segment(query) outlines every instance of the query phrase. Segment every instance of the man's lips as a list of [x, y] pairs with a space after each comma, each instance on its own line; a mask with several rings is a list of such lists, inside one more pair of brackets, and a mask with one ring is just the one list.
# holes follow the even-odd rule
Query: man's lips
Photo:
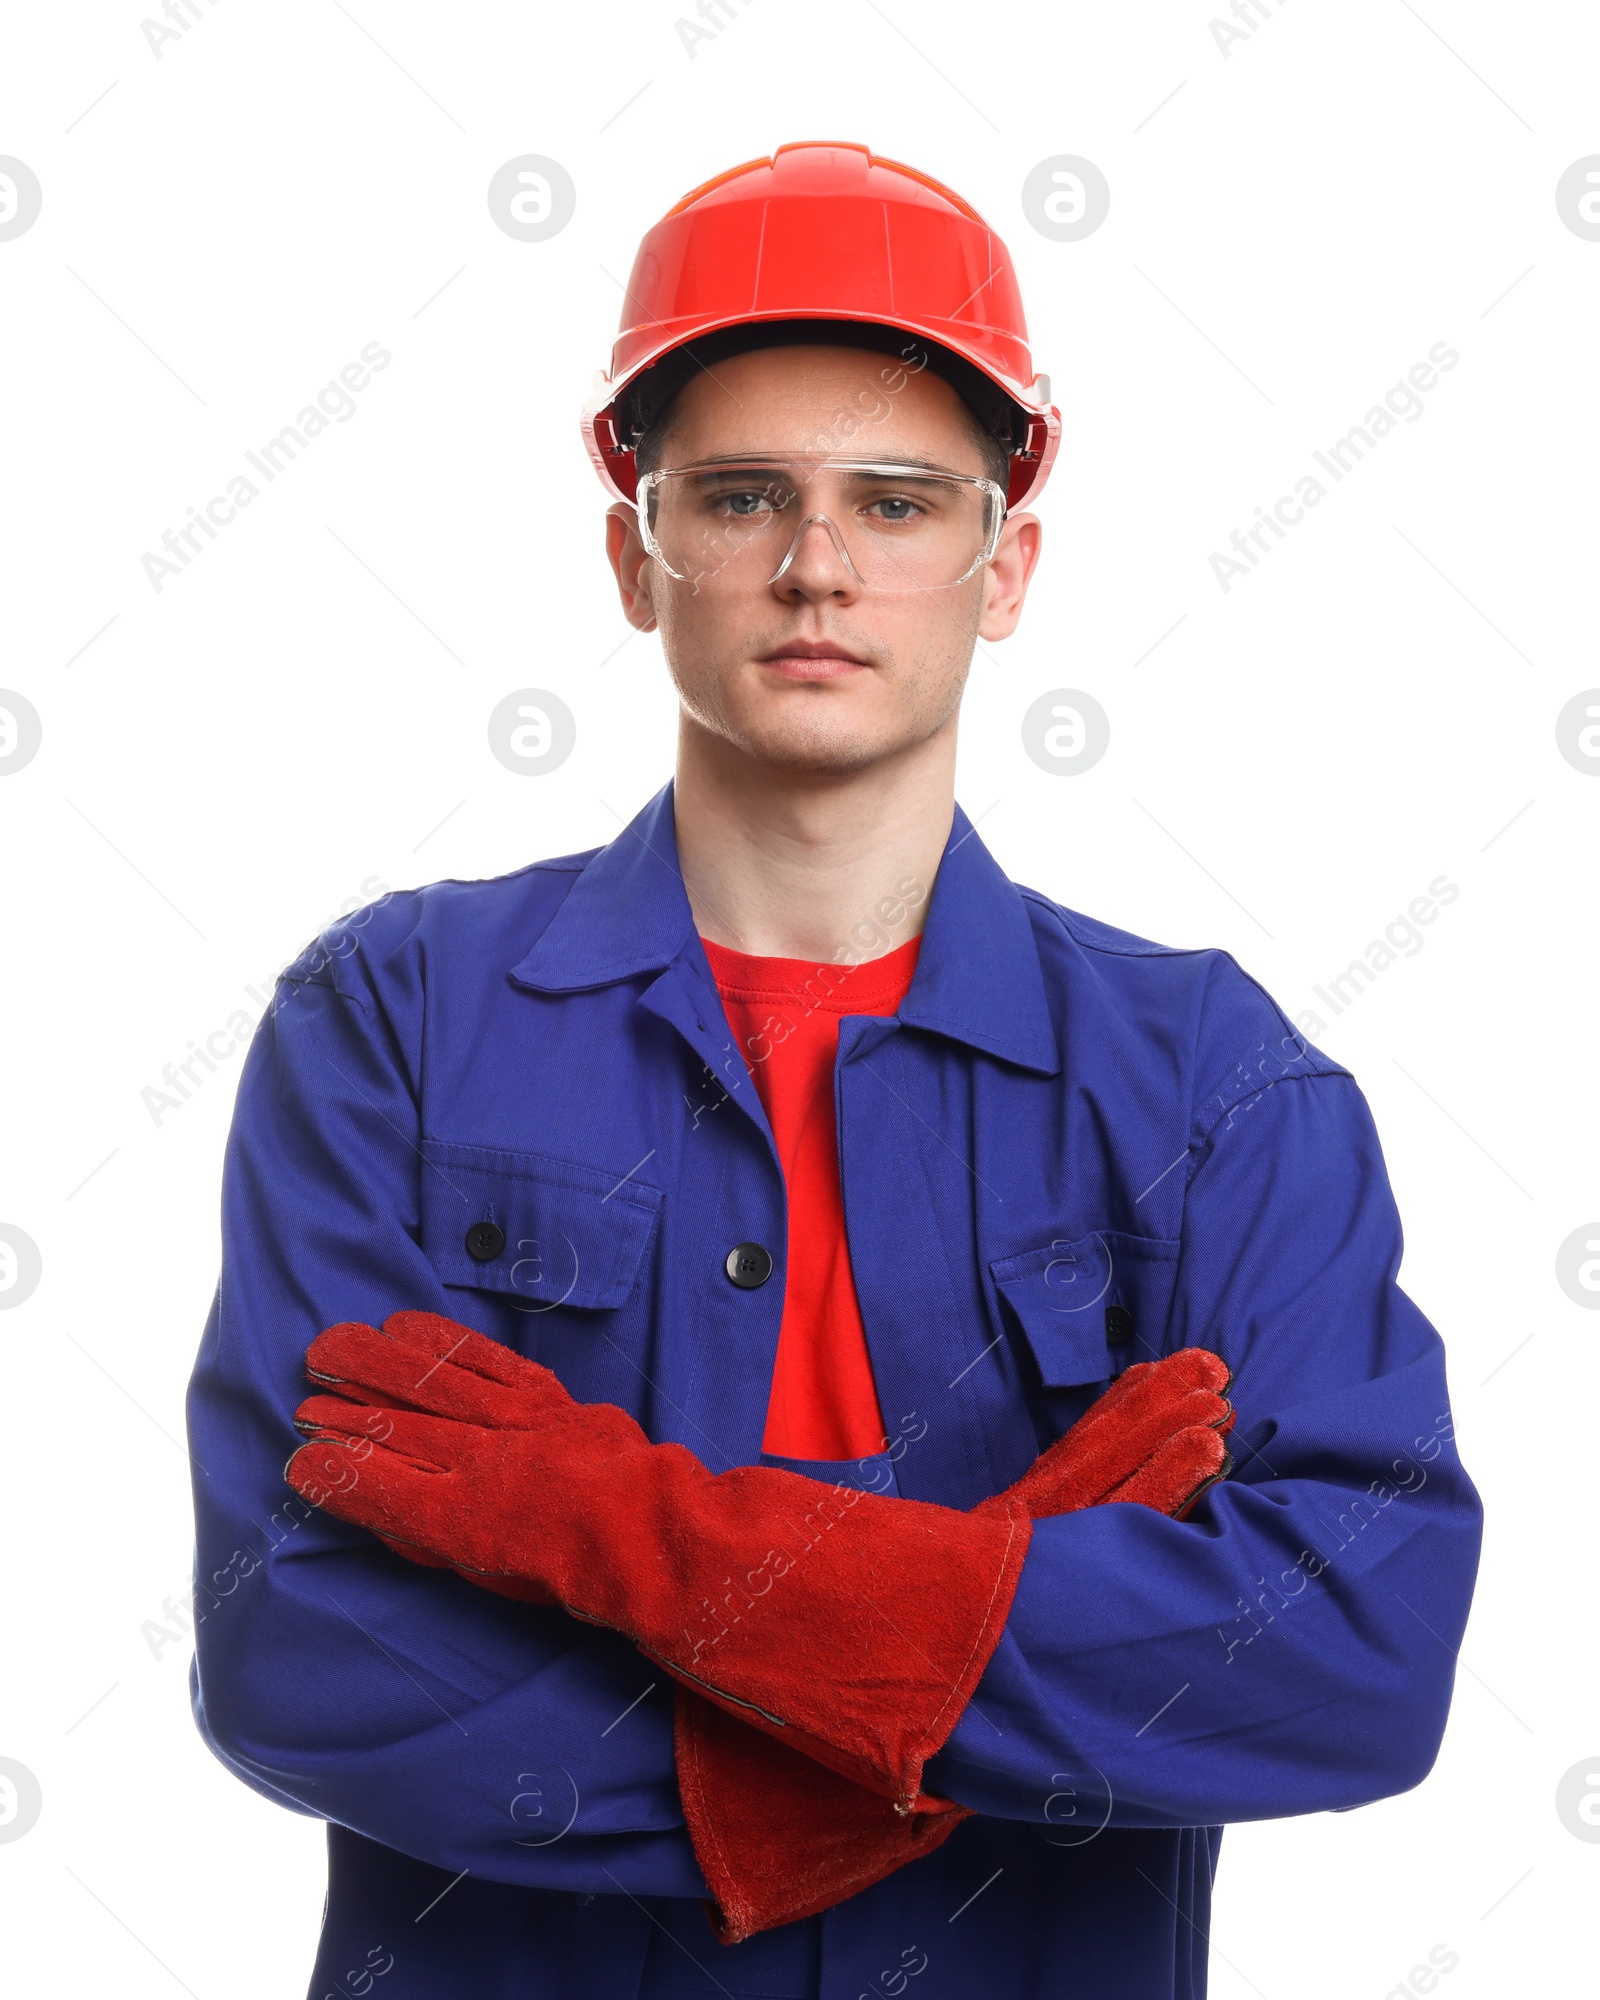
[[830, 642], [798, 641], [783, 644], [762, 656], [759, 663], [784, 678], [799, 681], [816, 681], [840, 678], [869, 667], [869, 662]]

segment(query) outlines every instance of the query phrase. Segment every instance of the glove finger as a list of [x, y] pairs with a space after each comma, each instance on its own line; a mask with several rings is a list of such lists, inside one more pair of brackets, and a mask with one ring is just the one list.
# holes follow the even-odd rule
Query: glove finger
[[1208, 1426], [1187, 1428], [1171, 1437], [1135, 1473], [1106, 1496], [1107, 1503], [1132, 1502], [1175, 1517], [1188, 1512], [1204, 1489], [1225, 1477], [1233, 1462], [1218, 1431]]
[[555, 1379], [550, 1370], [518, 1354], [508, 1346], [448, 1317], [426, 1311], [404, 1310], [388, 1315], [382, 1329], [391, 1339], [435, 1361], [448, 1360], [456, 1367], [512, 1390], [523, 1389], [534, 1395], [547, 1392]]
[[1146, 1412], [1161, 1407], [1170, 1408], [1194, 1388], [1205, 1388], [1222, 1395], [1231, 1382], [1231, 1373], [1219, 1357], [1202, 1348], [1183, 1348], [1157, 1362], [1134, 1364], [1117, 1379], [1068, 1433], [1082, 1448], [1115, 1418], [1118, 1426], [1142, 1419]]
[[1186, 1347], [1153, 1363], [1134, 1364], [1091, 1408], [1081, 1423], [1093, 1429], [1111, 1412], [1121, 1408], [1126, 1415], [1158, 1403], [1171, 1403], [1194, 1389], [1205, 1389], [1221, 1395], [1229, 1388], [1233, 1375], [1221, 1358], [1204, 1348]]
[[1209, 1389], [1218, 1395], [1225, 1394], [1233, 1379], [1233, 1371], [1219, 1354], [1199, 1346], [1189, 1346], [1177, 1350], [1156, 1364], [1157, 1370], [1173, 1381], [1180, 1380], [1188, 1387]]
[[382, 1403], [353, 1400], [344, 1395], [315, 1394], [303, 1401], [294, 1414], [295, 1427], [307, 1436], [328, 1441], [362, 1458], [377, 1451], [426, 1473], [436, 1474], [453, 1470], [461, 1460], [465, 1448], [488, 1427], [466, 1425], [458, 1421]]
[[1156, 1371], [1158, 1364], [1151, 1362], [1140, 1362], [1130, 1366], [1099, 1396], [1078, 1424], [1092, 1428], [1137, 1393]]
[[293, 1453], [285, 1468], [284, 1478], [296, 1493], [329, 1514], [368, 1530], [392, 1552], [423, 1567], [452, 1569], [479, 1587], [521, 1602], [550, 1606], [561, 1601], [536, 1580], [470, 1567], [457, 1556], [445, 1555], [422, 1539], [430, 1520], [452, 1522], [460, 1517], [459, 1494], [451, 1496], [452, 1475], [382, 1446], [320, 1436]]
[[630, 1414], [610, 1403], [578, 1404], [553, 1371], [465, 1325], [438, 1314], [408, 1310], [387, 1316], [382, 1334], [425, 1360], [416, 1382], [403, 1398], [412, 1407], [497, 1428], [541, 1428], [556, 1420], [582, 1419], [588, 1448], [599, 1456], [648, 1445], [648, 1436]]
[[[382, 1330], [347, 1322], [321, 1333], [307, 1354], [307, 1375], [359, 1400], [491, 1430], [549, 1430], [557, 1426], [580, 1424], [590, 1456], [604, 1459], [649, 1445], [648, 1435], [631, 1416], [613, 1403], [580, 1404], [571, 1397], [554, 1372], [436, 1314], [392, 1314]], [[421, 1325], [442, 1354], [430, 1359], [427, 1350], [392, 1340], [388, 1331], [399, 1319]], [[495, 1367], [505, 1379], [500, 1382], [462, 1364], [463, 1359]]]
[[371, 1454], [334, 1437], [317, 1436], [293, 1452], [284, 1467], [284, 1478], [297, 1494], [319, 1507], [342, 1518], [356, 1518], [346, 1512], [346, 1506], [359, 1487]]
[[284, 1479], [303, 1498], [340, 1519], [368, 1529], [402, 1551], [417, 1540], [411, 1521], [426, 1517], [425, 1508], [437, 1510], [439, 1485], [445, 1474], [366, 1441], [348, 1443], [332, 1436], [319, 1436], [299, 1448], [285, 1464]]
[[382, 1442], [389, 1427], [388, 1420], [401, 1411], [402, 1406], [388, 1401], [379, 1393], [358, 1391], [353, 1388], [331, 1388], [317, 1391], [303, 1399], [293, 1414], [294, 1425], [307, 1435], [324, 1432], [335, 1434], [343, 1441], [365, 1437]]
[[[497, 1428], [528, 1428], [569, 1400], [554, 1374], [536, 1364], [521, 1362], [527, 1373], [514, 1384], [499, 1381], [463, 1364], [460, 1355], [446, 1348], [437, 1355], [394, 1338], [388, 1331], [345, 1322], [319, 1333], [307, 1353], [306, 1372], [310, 1380], [368, 1391], [407, 1407]], [[409, 1317], [433, 1319], [440, 1328], [454, 1327], [454, 1323], [419, 1313]], [[465, 1336], [478, 1340], [469, 1330], [456, 1328], [456, 1347]]]
[[1131, 1412], [1114, 1433], [1108, 1426], [1079, 1456], [1079, 1477], [1099, 1484], [1102, 1494], [1107, 1494], [1124, 1479], [1132, 1476], [1175, 1435], [1204, 1428], [1225, 1436], [1234, 1421], [1233, 1405], [1210, 1389], [1191, 1389], [1167, 1404], [1155, 1404], [1140, 1413]]
[[1232, 1405], [1208, 1389], [1191, 1389], [1176, 1397], [1128, 1399], [1112, 1419], [1087, 1432], [1081, 1423], [1045, 1451], [1016, 1489], [1035, 1519], [1071, 1512], [1106, 1501], [1122, 1483], [1135, 1475], [1176, 1433], [1192, 1429], [1227, 1430], [1233, 1421]]

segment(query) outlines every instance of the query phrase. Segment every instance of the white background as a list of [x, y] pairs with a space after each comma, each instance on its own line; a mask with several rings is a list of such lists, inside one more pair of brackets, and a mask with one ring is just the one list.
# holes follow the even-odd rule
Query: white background
[[[1592, 634], [1597, 244], [1562, 226], [1555, 182], [1600, 143], [1600, 17], [1577, 3], [1521, 12], [1475, 0], [1291, 0], [1223, 55], [1205, 1], [1062, 9], [748, 0], [691, 57], [674, 26], [683, 0], [580, 8], [219, 0], [156, 57], [133, 4], [12, 9], [0, 82], [0, 144], [43, 183], [39, 222], [0, 249], [4, 684], [41, 712], [43, 749], [0, 787], [8, 961], [1, 1217], [40, 1244], [42, 1283], [0, 1326], [6, 1423], [0, 1748], [43, 1784], [39, 1824], [0, 1851], [0, 1953], [13, 1991], [254, 1999], [302, 1992], [322, 1906], [322, 1830], [255, 1797], [208, 1757], [187, 1715], [187, 1641], [153, 1649], [142, 1629], [187, 1582], [192, 1528], [181, 1399], [216, 1276], [219, 1169], [239, 1057], [157, 1123], [141, 1096], [336, 913], [386, 886], [486, 875], [607, 840], [669, 773], [674, 707], [655, 639], [627, 638], [600, 549], [603, 495], [580, 448], [575, 413], [609, 347], [638, 235], [697, 181], [792, 138], [855, 138], [952, 182], [1008, 237], [1067, 438], [1045, 499], [1046, 561], [1020, 634], [975, 663], [957, 792], [1008, 872], [1081, 910], [1165, 943], [1227, 946], [1360, 1080], [1374, 1108], [1408, 1234], [1403, 1284], [1445, 1335], [1461, 1449], [1488, 1505], [1485, 1557], [1442, 1757], [1418, 1791], [1360, 1811], [1229, 1830], [1218, 1884], [1211, 1991], [1221, 2000], [1382, 2000], [1440, 1943], [1459, 1956], [1449, 1998], [1587, 1990], [1599, 1849], [1564, 1830], [1553, 1805], [1560, 1775], [1599, 1751], [1592, 1546], [1596, 1320], [1557, 1287], [1556, 1248], [1594, 1216], [1595, 781], [1557, 754], [1556, 714], [1600, 677]], [[157, 594], [139, 563], [372, 340], [393, 359], [327, 433]], [[1460, 363], [1260, 565], [1224, 593], [1208, 561], [1441, 340]], [[552, 776], [515, 776], [488, 755], [488, 711], [523, 686], [558, 691], [578, 717], [577, 750]], [[1021, 713], [1053, 688], [1088, 690], [1111, 716], [1110, 753], [1081, 776], [1046, 774], [1022, 754]], [[578, 188], [571, 226], [532, 245], [495, 228], [484, 195], [494, 169], [525, 152], [561, 160]], [[1108, 221], [1081, 243], [1048, 241], [1019, 205], [1028, 170], [1062, 152], [1094, 160], [1113, 190]], [[1443, 872], [1460, 896], [1340, 1018], [1313, 996]]]

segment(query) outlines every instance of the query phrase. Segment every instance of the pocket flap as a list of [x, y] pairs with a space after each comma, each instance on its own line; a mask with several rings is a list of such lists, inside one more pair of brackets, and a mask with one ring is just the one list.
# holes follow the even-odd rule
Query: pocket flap
[[538, 1154], [424, 1140], [421, 1211], [424, 1249], [445, 1284], [509, 1293], [545, 1304], [609, 1310], [623, 1305], [636, 1282], [662, 1201], [661, 1190], [609, 1170]]
[[1162, 1351], [1180, 1247], [1176, 1240], [1140, 1238], [1120, 1231], [1098, 1230], [1074, 1239], [1056, 1238], [1048, 1244], [989, 1264], [991, 1276], [1018, 1320], [1047, 1387], [1071, 1387], [1108, 1379], [1123, 1361], [1154, 1359]]

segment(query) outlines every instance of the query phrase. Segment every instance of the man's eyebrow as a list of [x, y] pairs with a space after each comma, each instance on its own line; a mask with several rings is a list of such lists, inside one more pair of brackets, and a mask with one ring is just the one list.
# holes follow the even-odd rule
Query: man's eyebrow
[[696, 467], [709, 468], [714, 466], [756, 463], [775, 463], [795, 460], [824, 465], [834, 463], [881, 465], [894, 469], [923, 470], [947, 476], [962, 477], [982, 476], [961, 474], [954, 468], [926, 457], [897, 457], [877, 459], [854, 459], [847, 454], [812, 454], [778, 451], [767, 453], [756, 451], [744, 451], [712, 455], [695, 462]]

